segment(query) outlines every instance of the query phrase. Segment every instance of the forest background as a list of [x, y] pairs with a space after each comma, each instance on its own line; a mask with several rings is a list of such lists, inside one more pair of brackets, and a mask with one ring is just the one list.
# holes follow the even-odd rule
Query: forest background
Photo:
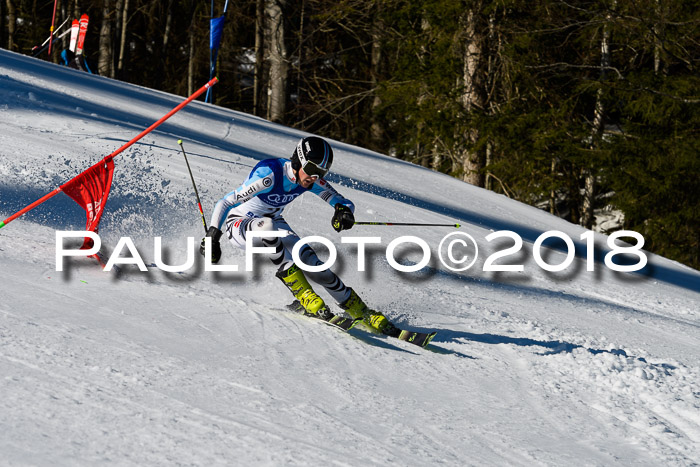
[[[541, 208], [575, 223], [607, 233], [624, 227], [645, 236], [645, 248], [700, 270], [700, 72], [700, 2], [696, 0], [590, 0], [586, 1], [462, 0], [266, 0], [228, 1], [225, 14], [223, 1], [163, 0], [0, 0], [0, 46], [28, 55], [49, 36], [55, 2], [57, 26], [86, 12], [90, 17], [84, 53], [94, 73], [185, 96], [207, 81], [210, 74], [210, 17], [226, 16], [216, 71], [222, 83], [213, 90], [213, 103], [259, 116], [286, 125], [411, 161]], [[69, 46], [67, 35], [38, 57], [58, 63], [61, 51]]]

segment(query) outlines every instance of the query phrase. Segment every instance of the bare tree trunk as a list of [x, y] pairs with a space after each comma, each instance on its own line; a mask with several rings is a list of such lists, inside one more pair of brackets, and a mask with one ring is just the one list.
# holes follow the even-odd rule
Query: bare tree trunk
[[163, 45], [162, 50], [164, 55], [166, 53], [168, 44], [171, 27], [172, 19], [172, 12], [173, 0], [169, 0], [168, 3], [167, 8], [166, 23], [163, 35]]
[[13, 0], [6, 0], [8, 20], [8, 34], [7, 49], [11, 51], [15, 50], [14, 38], [16, 30], [16, 11], [15, 6]]
[[116, 71], [116, 60], [118, 57], [118, 52], [116, 48], [121, 41], [121, 31], [124, 0], [115, 0], [115, 5], [114, 10], [115, 14], [114, 25], [114, 33], [113, 42], [118, 42], [115, 46], [115, 50], [113, 51], [113, 55], [115, 59], [115, 66], [113, 67]]
[[[495, 12], [491, 12], [489, 16], [488, 25], [488, 33], [486, 46], [488, 58], [486, 71], [487, 75], [484, 93], [488, 102], [484, 104], [488, 106], [488, 112], [491, 116], [497, 113], [496, 106], [493, 99], [488, 97], [491, 89], [497, 88], [497, 60], [500, 59], [501, 47], [501, 39], [500, 34], [497, 34], [496, 27], [496, 17]], [[494, 145], [493, 141], [489, 140], [486, 144], [484, 162], [485, 162], [484, 189], [493, 190], [493, 176], [489, 169], [493, 161]]]
[[119, 69], [118, 66], [119, 55], [122, 35], [123, 13], [123, 5], [125, 0], [116, 0], [115, 7], [114, 33], [112, 37], [112, 53], [111, 72], [110, 77], [115, 78]]
[[371, 83], [374, 90], [374, 97], [371, 106], [372, 121], [370, 129], [370, 136], [373, 149], [379, 149], [384, 135], [384, 129], [376, 114], [382, 102], [377, 90], [381, 70], [382, 48], [382, 33], [384, 26], [381, 16], [381, 3], [379, 3], [375, 12], [371, 33], [372, 38], [371, 57]]
[[110, 0], [102, 0], [102, 21], [100, 29], [99, 44], [98, 73], [103, 76], [107, 76], [111, 75], [112, 69], [112, 51], [111, 30], [110, 7]]
[[189, 31], [189, 54], [187, 86], [187, 94], [190, 95], [194, 92], [194, 68], [195, 46], [194, 23], [194, 19]]
[[581, 220], [581, 224], [590, 230], [593, 226], [595, 217], [594, 214], [594, 201], [596, 194], [596, 186], [595, 175], [589, 171], [585, 171], [585, 185], [584, 190]]
[[121, 16], [121, 29], [120, 44], [118, 60], [118, 64], [117, 68], [120, 73], [123, 69], [124, 59], [126, 38], [127, 34], [128, 12], [129, 6], [129, 0], [124, 0], [123, 6], [123, 10]]
[[[114, 4], [114, 19], [112, 27], [111, 25], [112, 33], [110, 36], [110, 78], [114, 79], [116, 77], [117, 67], [115, 62], [118, 55], [117, 48], [121, 41], [120, 38], [120, 30], [122, 22], [123, 6], [124, 0], [116, 0]], [[117, 42], [118, 38], [120, 42]]]
[[[434, 170], [438, 171], [442, 164], [443, 160], [442, 154], [437, 148], [437, 144], [434, 139], [429, 149], [417, 144], [415, 152], [415, 161], [423, 166], [429, 167]], [[429, 39], [432, 31], [432, 27], [428, 18], [427, 14], [424, 10], [421, 15], [421, 35], [427, 39], [421, 42], [420, 49], [419, 60], [422, 64], [429, 53], [428, 47]], [[420, 88], [420, 92], [416, 100], [416, 105], [420, 106], [423, 105], [428, 94], [427, 84], [421, 81]], [[417, 129], [420, 133], [426, 131], [426, 126], [424, 122], [420, 122]]]
[[4, 43], [5, 33], [6, 28], [4, 19], [5, 19], [4, 9], [5, 7], [5, 3], [0, 0], [0, 46]]
[[430, 167], [432, 170], [439, 171], [442, 164], [443, 160], [441, 153], [437, 150], [437, 147], [433, 146], [432, 150], [432, 154], [430, 160]]
[[286, 108], [288, 63], [286, 47], [284, 39], [284, 27], [282, 7], [284, 6], [284, 0], [266, 0], [266, 10], [269, 21], [267, 30], [268, 58], [270, 64], [268, 88], [268, 104], [267, 119], [276, 122], [283, 122]]
[[[549, 206], [549, 211], [551, 215], [556, 215], [556, 193], [554, 189], [550, 189]], [[553, 158], [551, 164], [551, 173], [553, 179], [556, 173], [556, 159]]]
[[[594, 211], [594, 202], [596, 194], [596, 186], [595, 173], [591, 170], [584, 170], [585, 184], [582, 203], [581, 224], [588, 229], [592, 228], [595, 220]], [[598, 88], [591, 136], [591, 149], [596, 149], [600, 143], [600, 139], [603, 133], [604, 127], [605, 110], [603, 100], [602, 81], [601, 86]], [[610, 34], [609, 28], [606, 23], [603, 27], [601, 43], [601, 71], [600, 75], [601, 81], [605, 78], [607, 69], [611, 63], [609, 46]], [[610, 22], [611, 18], [609, 14], [605, 19]], [[611, 8], [615, 7], [614, 1]]]
[[[484, 37], [477, 24], [479, 19], [475, 13], [478, 9], [475, 5], [475, 9], [469, 11], [463, 19], [463, 29], [465, 36], [465, 51], [462, 76], [464, 88], [462, 96], [462, 106], [467, 114], [477, 109], [484, 109], [484, 62], [483, 57]], [[478, 186], [483, 186], [484, 178], [482, 173], [485, 163], [483, 155], [465, 148], [461, 153], [463, 174], [463, 181]], [[473, 127], [466, 129], [465, 139], [469, 143], [475, 143], [479, 137], [479, 129]]]
[[261, 92], [263, 79], [264, 59], [264, 54], [265, 50], [264, 45], [265, 21], [265, 0], [256, 0], [256, 20], [255, 25], [256, 29], [255, 36], [255, 56], [253, 98], [253, 113], [258, 116], [262, 115], [261, 102]]
[[483, 177], [483, 187], [489, 190], [493, 190], [493, 182], [492, 177], [489, 171], [488, 172], [488, 167], [492, 164], [493, 158], [493, 143], [489, 140], [486, 145], [485, 150], [484, 163], [484, 167], [487, 168], [486, 172]]
[[296, 110], [295, 121], [300, 123], [303, 119], [303, 75], [302, 70], [304, 67], [305, 53], [304, 55], [306, 44], [304, 30], [305, 32], [306, 6], [306, 0], [302, 0], [298, 33], [298, 63], [296, 72], [297, 76], [296, 83], [297, 83], [296, 94]]
[[663, 33], [663, 10], [664, 6], [657, 0], [656, 1], [656, 17], [660, 20], [653, 26], [654, 40], [654, 74], [658, 75], [661, 70], [661, 51], [663, 46], [662, 42], [661, 37]]
[[[61, 47], [58, 40], [58, 34], [53, 30], [52, 47], [50, 59], [53, 63], [59, 63], [60, 59]], [[55, 23], [55, 27], [57, 27], [61, 24], [62, 20], [60, 15], [61, 5], [62, 4], [61, 0], [57, 0], [57, 12], [59, 13]]]
[[[60, 10], [61, 14], [61, 19], [62, 17], [64, 21], [68, 16], [68, 4], [70, 0], [62, 1]], [[69, 46], [70, 34], [68, 34], [63, 37], [61, 44], [61, 50], [67, 49]], [[70, 27], [71, 25], [70, 19], [67, 25]], [[2, 17], [1, 13], [0, 17]]]

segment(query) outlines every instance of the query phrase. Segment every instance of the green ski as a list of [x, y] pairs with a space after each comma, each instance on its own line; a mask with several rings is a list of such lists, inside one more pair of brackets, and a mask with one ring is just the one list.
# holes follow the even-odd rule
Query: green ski
[[329, 325], [348, 332], [351, 329], [362, 320], [361, 318], [355, 319], [332, 314], [329, 311], [326, 316], [322, 316], [306, 312], [306, 311], [298, 300], [297, 300], [286, 306], [289, 310], [307, 317], [319, 320]]
[[438, 332], [432, 332], [428, 333], [408, 331], [406, 330], [401, 330], [398, 339], [417, 345], [424, 348], [428, 346], [428, 345], [436, 335]]

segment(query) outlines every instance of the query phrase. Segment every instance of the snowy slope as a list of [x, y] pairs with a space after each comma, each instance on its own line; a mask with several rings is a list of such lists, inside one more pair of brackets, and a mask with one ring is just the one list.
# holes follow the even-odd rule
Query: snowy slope
[[[367, 300], [401, 327], [440, 331], [429, 350], [355, 329], [348, 335], [283, 310], [291, 298], [263, 261], [254, 274], [204, 272], [202, 264], [182, 274], [168, 274], [151, 267], [146, 274], [129, 265], [121, 277], [101, 270], [92, 260], [69, 260], [65, 273], [55, 272], [55, 230], [83, 230], [85, 213], [63, 193], [0, 230], [0, 463], [14, 465], [156, 465], [171, 464], [226, 465], [404, 465], [432, 463], [455, 465], [689, 465], [700, 463], [700, 273], [652, 254], [643, 273], [613, 273], [601, 263], [607, 238], [596, 234], [597, 260], [594, 272], [587, 272], [582, 228], [522, 204], [422, 168], [359, 148], [333, 141], [336, 158], [330, 180], [356, 204], [358, 221], [456, 222], [479, 243], [478, 262], [466, 272], [452, 272], [436, 260], [439, 241], [454, 228], [358, 227], [339, 236], [329, 227], [332, 210], [314, 195], [305, 195], [287, 208], [286, 217], [301, 236], [320, 235], [336, 242], [339, 259], [334, 269]], [[179, 103], [183, 98], [82, 73], [0, 50], [0, 221], [29, 204], [118, 148]], [[121, 237], [132, 237], [147, 264], [153, 263], [153, 237], [161, 236], [171, 265], [185, 262], [187, 237], [201, 238], [203, 231], [178, 139], [183, 139], [206, 210], [243, 179], [259, 159], [288, 156], [302, 133], [241, 113], [195, 102], [117, 158], [114, 182], [101, 227], [102, 240], [112, 248]], [[549, 229], [563, 231], [576, 241], [578, 256], [566, 271], [545, 273], [533, 260], [533, 242]], [[384, 258], [387, 244], [403, 235], [420, 236], [431, 246], [433, 261], [417, 273], [396, 273]], [[507, 229], [524, 238], [524, 249], [503, 261], [524, 265], [524, 272], [483, 272], [486, 257], [513, 244], [508, 240], [486, 241], [487, 234]], [[339, 242], [342, 236], [380, 236], [383, 244], [368, 248], [367, 272], [358, 272], [356, 248]], [[244, 266], [244, 253], [225, 244], [223, 263]], [[421, 261], [420, 249], [403, 249], [398, 255], [406, 265]], [[546, 249], [543, 255], [551, 265], [564, 261], [564, 252]]]

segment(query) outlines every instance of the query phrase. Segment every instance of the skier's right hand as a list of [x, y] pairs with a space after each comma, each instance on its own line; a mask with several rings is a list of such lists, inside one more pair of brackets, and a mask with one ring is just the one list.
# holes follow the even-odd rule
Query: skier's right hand
[[331, 222], [333, 228], [338, 232], [352, 228], [355, 223], [355, 220], [353, 212], [350, 208], [346, 206], [338, 203], [335, 207], [335, 212]]
[[205, 253], [205, 239], [209, 236], [211, 239], [211, 262], [216, 264], [220, 260], [222, 252], [220, 245], [220, 240], [222, 233], [219, 229], [213, 226], [210, 226], [206, 234], [206, 237], [202, 239], [200, 247], [200, 252], [204, 257]]

